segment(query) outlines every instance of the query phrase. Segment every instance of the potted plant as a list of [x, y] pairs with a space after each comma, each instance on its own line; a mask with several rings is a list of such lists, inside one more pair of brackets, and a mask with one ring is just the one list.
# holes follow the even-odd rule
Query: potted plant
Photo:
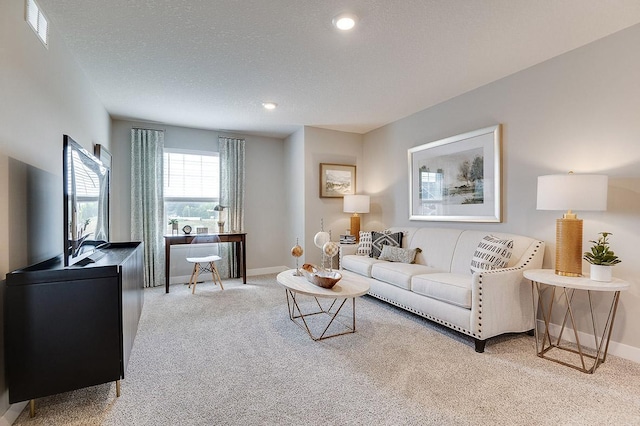
[[172, 218], [171, 220], [170, 218], [168, 224], [172, 225], [172, 233], [178, 233], [178, 219], [176, 218]]
[[601, 232], [597, 241], [591, 240], [589, 241], [593, 244], [590, 251], [584, 253], [583, 259], [590, 263], [590, 279], [597, 281], [602, 281], [607, 282], [612, 280], [612, 266], [621, 262], [617, 255], [610, 248], [608, 238], [612, 234], [608, 232]]

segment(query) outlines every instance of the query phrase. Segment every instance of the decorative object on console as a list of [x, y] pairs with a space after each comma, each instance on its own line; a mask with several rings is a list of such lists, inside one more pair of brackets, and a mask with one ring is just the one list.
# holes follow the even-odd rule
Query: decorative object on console
[[296, 239], [296, 244], [291, 250], [291, 254], [296, 260], [296, 268], [294, 273], [292, 274], [295, 276], [300, 276], [302, 275], [299, 268], [298, 262], [299, 258], [303, 255], [304, 251], [300, 245], [299, 244], [298, 239]]
[[315, 234], [314, 239], [314, 245], [318, 248], [322, 250], [322, 268], [326, 267], [325, 266], [325, 257], [324, 246], [326, 243], [331, 241], [331, 233], [324, 231], [323, 226], [323, 219], [321, 219], [321, 230]]
[[220, 233], [224, 233], [224, 228], [226, 217], [225, 211], [224, 210], [226, 206], [223, 206], [218, 204], [214, 207], [214, 211], [218, 212], [218, 218], [217, 222], [218, 226], [218, 232]]
[[170, 219], [169, 218], [168, 224], [172, 225], [172, 234], [177, 234], [178, 232], [178, 219], [174, 218]]
[[372, 239], [372, 243], [371, 252], [369, 256], [377, 259], [381, 255], [382, 249], [384, 245], [390, 245], [396, 247], [401, 247], [403, 234], [402, 232], [390, 233], [386, 232], [380, 233], [381, 232], [371, 231]]
[[356, 165], [351, 165], [320, 163], [320, 198], [341, 198], [347, 195], [355, 194], [356, 186]]
[[187, 235], [189, 235], [192, 231], [192, 227], [189, 225], [185, 225], [182, 229], [183, 233]]
[[607, 232], [599, 232], [600, 236], [597, 241], [591, 240], [589, 241], [593, 244], [590, 251], [585, 252], [583, 259], [590, 263], [590, 279], [595, 281], [608, 282], [612, 280], [612, 266], [621, 262], [621, 261], [612, 249], [609, 248], [608, 236], [613, 234]]
[[346, 213], [352, 213], [350, 224], [350, 232], [356, 236], [356, 241], [358, 240], [360, 231], [360, 216], [357, 214], [369, 213], [370, 209], [370, 196], [366, 195], [345, 195], [344, 198], [343, 211]]
[[471, 273], [488, 270], [501, 269], [506, 267], [511, 256], [513, 248], [513, 240], [509, 239], [501, 239], [492, 235], [487, 235], [480, 241], [471, 261]]
[[501, 125], [493, 126], [421, 145], [408, 150], [410, 192], [409, 196], [410, 220], [482, 222], [501, 222]]
[[315, 265], [305, 263], [302, 267], [303, 273], [306, 279], [313, 284], [323, 288], [331, 289], [342, 277], [341, 273], [334, 271], [329, 271], [319, 268]]
[[209, 234], [208, 227], [196, 227], [196, 234]]
[[570, 172], [565, 175], [547, 175], [538, 177], [537, 192], [537, 210], [568, 210], [561, 219], [556, 219], [556, 250], [555, 271], [556, 275], [577, 277], [582, 275], [582, 255], [583, 221], [577, 217], [573, 210], [596, 211], [605, 211], [607, 204], [607, 192], [608, 178], [604, 175], [574, 174]]
[[322, 246], [323, 254], [326, 255], [329, 259], [329, 266], [330, 264], [329, 270], [332, 270], [333, 261], [333, 257], [337, 255], [339, 252], [340, 248], [338, 244], [334, 242], [330, 241], [328, 241]]

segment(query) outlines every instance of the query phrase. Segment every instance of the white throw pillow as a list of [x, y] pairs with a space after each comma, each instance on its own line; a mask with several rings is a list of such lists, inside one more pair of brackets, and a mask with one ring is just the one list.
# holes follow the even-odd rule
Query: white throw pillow
[[356, 250], [356, 255], [363, 256], [369, 256], [371, 252], [372, 243], [372, 239], [371, 232], [361, 231], [359, 233], [359, 242], [358, 246]]
[[471, 263], [471, 273], [487, 270], [492, 270], [506, 267], [511, 256], [513, 248], [513, 240], [503, 240], [494, 236], [490, 235], [484, 237], [480, 242], [473, 256]]

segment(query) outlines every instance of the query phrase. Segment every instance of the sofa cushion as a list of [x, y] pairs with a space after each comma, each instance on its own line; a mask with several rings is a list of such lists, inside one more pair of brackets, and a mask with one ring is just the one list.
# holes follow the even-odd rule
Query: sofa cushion
[[388, 245], [384, 245], [381, 253], [378, 259], [392, 262], [411, 263], [415, 263], [416, 254], [422, 251], [420, 248], [408, 249], [401, 248]]
[[450, 304], [469, 309], [471, 308], [471, 288], [472, 278], [470, 275], [449, 273], [433, 273], [414, 276], [411, 281], [411, 290], [415, 293], [436, 299]]
[[367, 256], [351, 255], [347, 255], [342, 257], [341, 262], [341, 268], [367, 277], [371, 277], [371, 269], [373, 264], [381, 262], [385, 262]]
[[427, 274], [431, 272], [436, 272], [434, 269], [424, 265], [415, 264], [398, 263], [394, 262], [378, 261], [378, 263], [373, 264], [371, 268], [371, 277], [410, 291], [411, 279], [414, 275]]
[[371, 232], [367, 231], [359, 231], [359, 243], [356, 251], [356, 255], [363, 256], [370, 256], [371, 250], [372, 239]]
[[472, 258], [470, 267], [471, 273], [487, 270], [499, 269], [506, 267], [511, 256], [513, 248], [513, 240], [509, 239], [501, 239], [491, 235], [487, 235], [480, 241]]
[[402, 247], [402, 240], [403, 234], [402, 232], [390, 233], [383, 233], [372, 231], [372, 246], [370, 256], [377, 259], [380, 255], [384, 245], [389, 245], [397, 247]]

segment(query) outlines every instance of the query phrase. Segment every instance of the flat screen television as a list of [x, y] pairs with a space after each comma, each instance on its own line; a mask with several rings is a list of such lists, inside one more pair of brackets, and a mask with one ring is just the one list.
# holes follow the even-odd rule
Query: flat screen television
[[109, 242], [109, 189], [110, 171], [101, 161], [91, 154], [69, 136], [63, 135], [63, 175], [64, 187], [63, 191], [64, 221], [64, 266], [70, 266], [89, 256], [100, 246]]

